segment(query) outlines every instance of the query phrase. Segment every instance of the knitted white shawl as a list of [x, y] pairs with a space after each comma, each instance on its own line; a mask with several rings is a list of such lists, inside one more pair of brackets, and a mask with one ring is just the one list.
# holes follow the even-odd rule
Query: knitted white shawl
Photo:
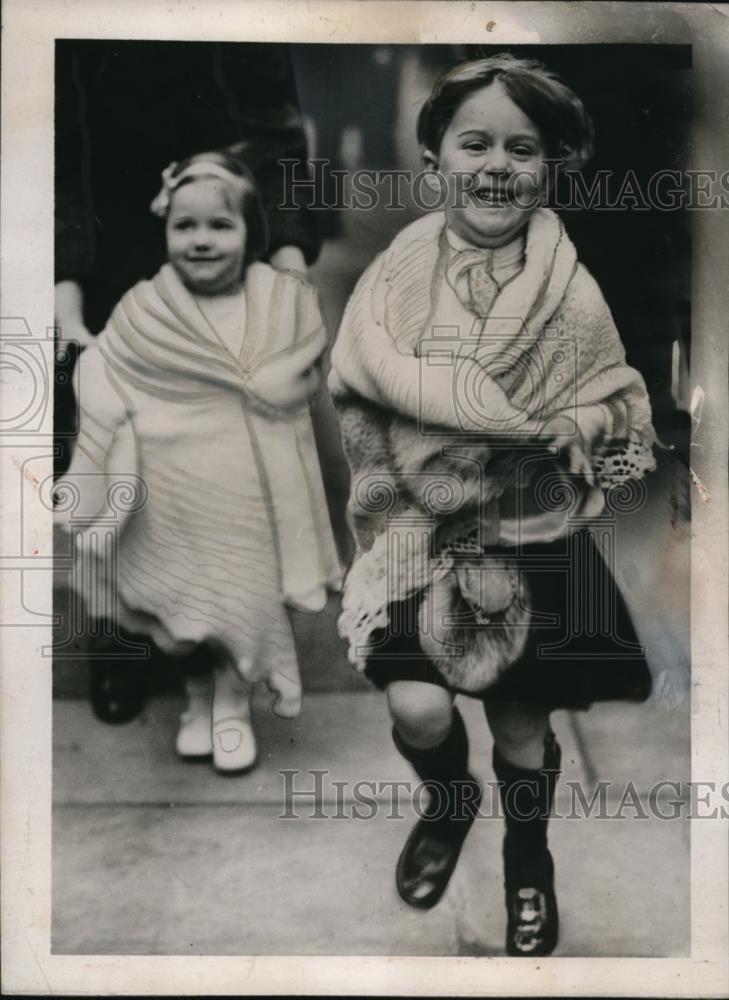
[[[444, 277], [452, 251], [446, 239], [444, 213], [432, 213], [406, 228], [363, 274], [348, 304], [333, 352], [329, 387], [340, 414], [344, 447], [353, 473], [349, 510], [358, 548], [346, 582], [340, 628], [350, 642], [350, 658], [362, 668], [373, 630], [387, 626], [387, 605], [434, 583], [467, 597], [469, 584], [464, 574], [448, 574], [454, 552], [483, 553], [484, 545], [513, 545], [517, 534], [524, 541], [550, 540], [569, 530], [569, 515], [600, 512], [603, 487], [653, 468], [651, 412], [642, 376], [626, 364], [623, 347], [600, 289], [581, 264], [558, 216], [542, 208], [531, 217], [527, 231], [524, 268], [501, 288], [486, 319], [480, 319], [461, 303]], [[567, 413], [579, 423], [585, 408], [600, 406], [603, 418], [603, 446], [593, 463], [600, 485], [569, 481], [559, 456], [552, 461], [550, 473], [574, 494], [572, 509], [528, 519], [501, 520], [498, 501], [530, 484], [519, 480], [519, 469], [534, 458], [536, 435], [546, 420]], [[506, 629], [501, 642], [489, 641], [493, 656], [466, 656], [461, 664], [439, 662], [465, 690], [484, 686], [517, 657], [525, 641], [526, 629]], [[519, 607], [512, 565], [507, 561], [473, 604], [509, 616]], [[476, 629], [468, 641], [482, 641]]]

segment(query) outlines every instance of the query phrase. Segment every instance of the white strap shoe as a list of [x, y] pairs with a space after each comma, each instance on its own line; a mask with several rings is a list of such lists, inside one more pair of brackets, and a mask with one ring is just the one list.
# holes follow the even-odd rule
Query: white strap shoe
[[185, 758], [202, 758], [209, 757], [213, 752], [213, 743], [211, 729], [211, 717], [209, 709], [204, 713], [195, 713], [188, 710], [181, 717], [176, 739], [176, 751], [179, 756]]
[[188, 676], [184, 679], [187, 698], [187, 708], [180, 718], [176, 741], [176, 751], [181, 758], [205, 758], [212, 755], [213, 749], [211, 726], [213, 684], [211, 674], [200, 676]]
[[212, 726], [213, 758], [214, 766], [218, 771], [229, 773], [245, 771], [253, 767], [257, 759], [257, 747], [254, 733], [249, 720], [232, 716], [216, 719]]

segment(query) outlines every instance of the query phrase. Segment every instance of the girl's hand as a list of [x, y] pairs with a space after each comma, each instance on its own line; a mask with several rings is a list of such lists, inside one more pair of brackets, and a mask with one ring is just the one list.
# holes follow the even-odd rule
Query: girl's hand
[[568, 413], [560, 413], [548, 419], [539, 434], [539, 438], [550, 445], [555, 446], [560, 450], [567, 450], [569, 455], [569, 472], [573, 475], [583, 475], [589, 485], [594, 485], [594, 475], [590, 458], [592, 439], [583, 433], [583, 429]]
[[83, 318], [83, 294], [80, 286], [76, 281], [65, 280], [55, 284], [54, 295], [54, 306], [55, 322], [59, 329], [59, 335], [61, 339], [69, 341], [77, 341], [80, 348], [84, 348], [94, 343], [94, 338], [85, 325]]
[[539, 438], [545, 442], [556, 446], [560, 448], [567, 447], [580, 436], [580, 431], [576, 422], [569, 414], [563, 412], [548, 418], [539, 432]]
[[307, 267], [304, 255], [302, 251], [299, 247], [292, 245], [287, 245], [281, 247], [270, 256], [270, 264], [278, 270], [287, 270], [294, 271], [303, 275], [307, 274]]
[[607, 407], [601, 404], [578, 407], [575, 414], [579, 430], [587, 449], [591, 450], [594, 445], [601, 442], [606, 436], [610, 419], [610, 413]]
[[590, 486], [595, 485], [595, 478], [590, 459], [579, 443], [572, 443], [569, 447], [569, 453], [570, 461], [569, 470], [572, 475], [583, 476]]

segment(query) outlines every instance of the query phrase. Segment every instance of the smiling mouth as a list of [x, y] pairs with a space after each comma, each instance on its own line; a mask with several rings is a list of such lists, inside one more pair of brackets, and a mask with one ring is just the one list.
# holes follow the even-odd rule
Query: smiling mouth
[[512, 200], [506, 191], [496, 191], [489, 189], [483, 189], [471, 192], [480, 204], [490, 207], [507, 207], [512, 204]]
[[186, 261], [193, 263], [211, 263], [219, 261], [222, 258], [218, 257], [188, 257]]

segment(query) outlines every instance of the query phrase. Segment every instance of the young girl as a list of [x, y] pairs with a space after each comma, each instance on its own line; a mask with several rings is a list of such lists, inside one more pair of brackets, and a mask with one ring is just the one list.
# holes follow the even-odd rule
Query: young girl
[[646, 699], [652, 683], [626, 607], [584, 525], [629, 489], [653, 465], [651, 413], [642, 377], [627, 365], [609, 310], [555, 214], [544, 207], [547, 159], [585, 158], [591, 137], [590, 122], [579, 99], [540, 64], [503, 55], [458, 66], [441, 77], [419, 115], [418, 134], [434, 191], [447, 193], [445, 212], [433, 212], [405, 229], [363, 275], [348, 305], [332, 355], [330, 389], [340, 410], [343, 441], [352, 471], [350, 511], [358, 547], [345, 586], [340, 628], [350, 645], [350, 658], [388, 695], [395, 745], [420, 776], [440, 790], [407, 839], [396, 868], [397, 889], [408, 904], [424, 908], [435, 906], [446, 888], [482, 794], [468, 770], [468, 737], [453, 699], [457, 691], [482, 699], [494, 741], [493, 766], [500, 787], [506, 827], [503, 849], [509, 955], [550, 955], [558, 940], [558, 913], [546, 825], [560, 765], [560, 749], [550, 725], [550, 711], [610, 698]]
[[[187, 678], [188, 708], [181, 720], [176, 747], [182, 756], [212, 756], [220, 771], [241, 771], [253, 765], [257, 754], [248, 705], [253, 682], [264, 678], [277, 696], [273, 709], [285, 718], [298, 714], [302, 691], [287, 605], [312, 612], [324, 608], [328, 587], [338, 587], [339, 573], [308, 408], [321, 376], [317, 364], [327, 344], [315, 291], [294, 272], [278, 272], [259, 260], [266, 248], [266, 224], [254, 182], [244, 165], [228, 154], [197, 155], [165, 171], [163, 189], [152, 209], [165, 216], [168, 261], [151, 281], [141, 281], [121, 299], [104, 331], [80, 359], [76, 387], [81, 413], [80, 434], [69, 473], [57, 490], [75, 490], [77, 505], [60, 516], [68, 530], [76, 530], [79, 562], [86, 569], [74, 578], [94, 616], [102, 616], [114, 601], [115, 618], [132, 632], [146, 634], [172, 654], [192, 653], [201, 668]], [[117, 526], [117, 542], [105, 549], [96, 539], [109, 515]], [[120, 519], [119, 486], [137, 487]]]

